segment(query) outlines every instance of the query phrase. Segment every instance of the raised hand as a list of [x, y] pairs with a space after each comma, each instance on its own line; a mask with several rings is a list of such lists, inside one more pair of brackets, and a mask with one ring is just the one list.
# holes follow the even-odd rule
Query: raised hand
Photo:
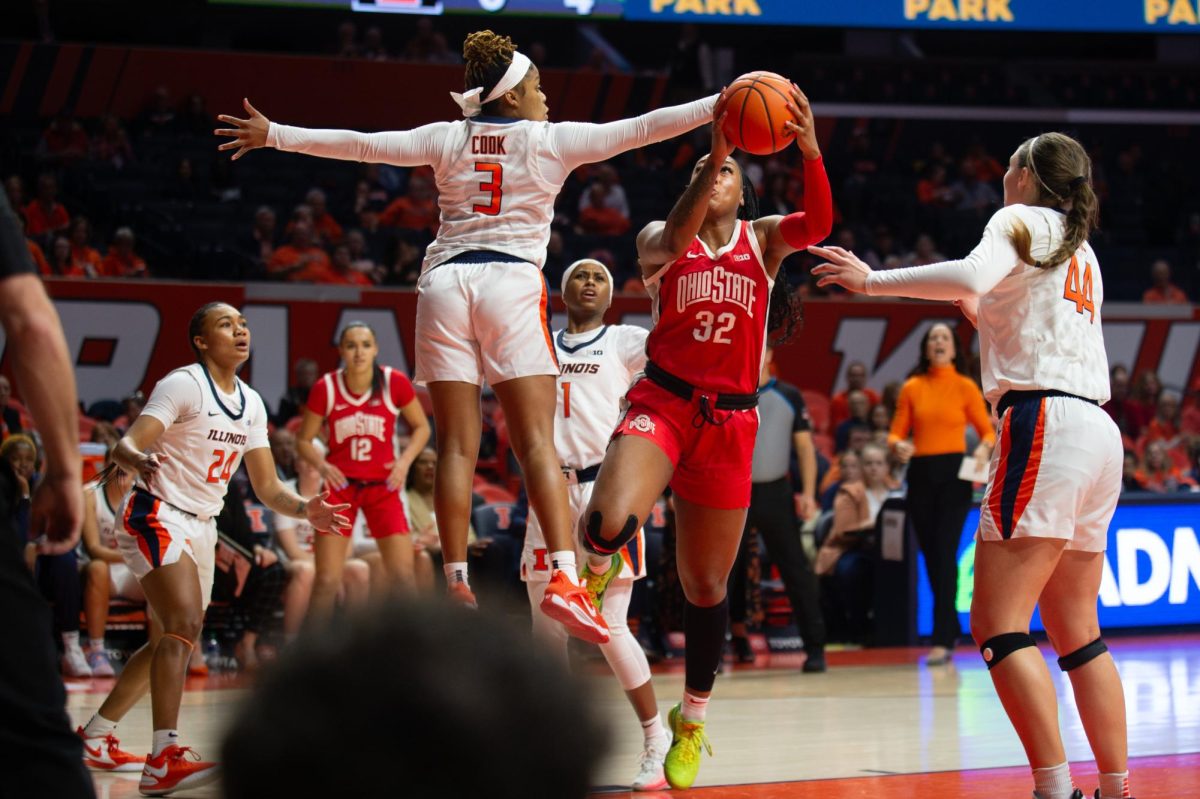
[[723, 163], [735, 148], [724, 132], [724, 127], [727, 117], [726, 112], [727, 98], [723, 89], [714, 109], [714, 121], [712, 127], [712, 143], [710, 157], [710, 162], [718, 165]]
[[237, 160], [248, 151], [266, 146], [266, 143], [270, 122], [264, 115], [252, 106], [248, 99], [243, 99], [245, 111], [250, 115], [248, 119], [241, 119], [227, 115], [218, 115], [218, 120], [235, 126], [234, 128], [216, 129], [213, 133], [218, 136], [231, 137], [235, 140], [219, 145], [218, 150], [223, 151], [236, 149], [232, 160]]
[[791, 100], [787, 105], [795, 120], [785, 120], [784, 127], [796, 136], [796, 143], [806, 159], [812, 160], [818, 158], [821, 154], [816, 137], [814, 117], [807, 97], [799, 87], [792, 83]]
[[819, 257], [827, 259], [827, 262], [820, 264], [812, 269], [813, 274], [821, 276], [817, 283], [818, 287], [830, 285], [838, 285], [852, 292], [865, 293], [867, 277], [872, 271], [869, 266], [852, 253], [839, 247], [832, 246], [809, 246], [808, 251]]

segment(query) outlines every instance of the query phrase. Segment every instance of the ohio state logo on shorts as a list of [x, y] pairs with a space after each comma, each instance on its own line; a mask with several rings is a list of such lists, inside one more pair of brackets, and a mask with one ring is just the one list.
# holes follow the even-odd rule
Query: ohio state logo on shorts
[[655, 430], [655, 423], [645, 414], [640, 414], [628, 422], [628, 426], [630, 429], [645, 433], [654, 434]]

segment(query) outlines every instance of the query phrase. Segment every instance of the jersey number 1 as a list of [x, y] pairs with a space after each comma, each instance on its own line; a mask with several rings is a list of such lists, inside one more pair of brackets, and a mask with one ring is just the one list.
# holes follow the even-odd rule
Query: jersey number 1
[[472, 211], [488, 215], [499, 215], [501, 208], [503, 173], [502, 164], [495, 162], [476, 162], [474, 171], [490, 175], [490, 180], [484, 181], [479, 184], [479, 189], [483, 192], [490, 194], [490, 204], [474, 204]]
[[229, 452], [222, 450], [213, 450], [214, 461], [208, 471], [206, 482], [212, 484], [229, 482], [238, 455], [237, 451]]
[[1081, 282], [1077, 256], [1072, 256], [1067, 273], [1064, 288], [1063, 298], [1075, 304], [1077, 313], [1082, 315], [1085, 310], [1090, 313], [1090, 322], [1094, 324], [1095, 310], [1093, 298], [1093, 287], [1092, 268], [1090, 263], [1086, 263]]

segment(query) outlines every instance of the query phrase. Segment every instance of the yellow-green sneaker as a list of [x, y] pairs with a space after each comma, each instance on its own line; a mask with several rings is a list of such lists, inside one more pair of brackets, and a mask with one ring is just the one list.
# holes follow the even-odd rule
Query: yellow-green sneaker
[[664, 762], [665, 777], [673, 789], [689, 789], [698, 775], [701, 747], [712, 757], [712, 748], [704, 732], [705, 722], [686, 721], [682, 717], [680, 702], [672, 708], [668, 715], [668, 723], [672, 733], [672, 741]]
[[580, 575], [581, 583], [588, 593], [597, 611], [602, 611], [604, 595], [609, 585], [620, 573], [625, 563], [619, 552], [612, 555], [608, 570], [602, 574], [595, 574], [586, 562]]

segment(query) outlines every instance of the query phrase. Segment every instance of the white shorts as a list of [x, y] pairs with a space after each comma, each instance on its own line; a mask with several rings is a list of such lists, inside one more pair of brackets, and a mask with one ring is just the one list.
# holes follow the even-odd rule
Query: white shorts
[[[520, 564], [520, 574], [523, 581], [548, 581], [550, 577], [549, 554], [544, 535], [536, 515], [530, 510], [527, 521], [525, 541]], [[586, 556], [574, 532], [590, 500], [595, 481], [581, 482], [568, 485], [568, 499], [574, 540], [576, 544], [577, 560], [581, 567]], [[644, 531], [639, 529], [638, 533], [622, 550], [625, 565], [619, 577], [623, 579], [635, 580], [646, 576]]]
[[977, 539], [988, 541], [1006, 540], [1015, 537], [1067, 538], [1067, 549], [1095, 552], [1105, 551], [1108, 529], [1121, 490], [1124, 452], [1120, 432], [1107, 413], [1094, 404], [1069, 397], [1054, 396], [1020, 401], [1005, 411], [998, 442], [992, 457], [987, 488], [982, 501]]
[[138, 581], [143, 580], [153, 569], [178, 562], [185, 554], [194, 561], [198, 569], [203, 609], [207, 609], [211, 599], [218, 536], [215, 521], [211, 519], [203, 520], [178, 510], [143, 490], [135, 489], [128, 494], [118, 511], [122, 523], [115, 532], [118, 547], [127, 565]]
[[483, 381], [493, 385], [515, 378], [542, 375], [558, 375], [559, 370], [549, 326], [549, 293], [542, 271], [528, 262], [498, 262], [494, 263], [445, 263], [424, 273], [419, 280], [416, 319], [416, 364], [414, 382], [422, 386], [435, 381], [456, 381], [482, 385]]
[[145, 602], [146, 598], [138, 579], [127, 565], [123, 563], [108, 563], [110, 598], [119, 598], [135, 602]]

